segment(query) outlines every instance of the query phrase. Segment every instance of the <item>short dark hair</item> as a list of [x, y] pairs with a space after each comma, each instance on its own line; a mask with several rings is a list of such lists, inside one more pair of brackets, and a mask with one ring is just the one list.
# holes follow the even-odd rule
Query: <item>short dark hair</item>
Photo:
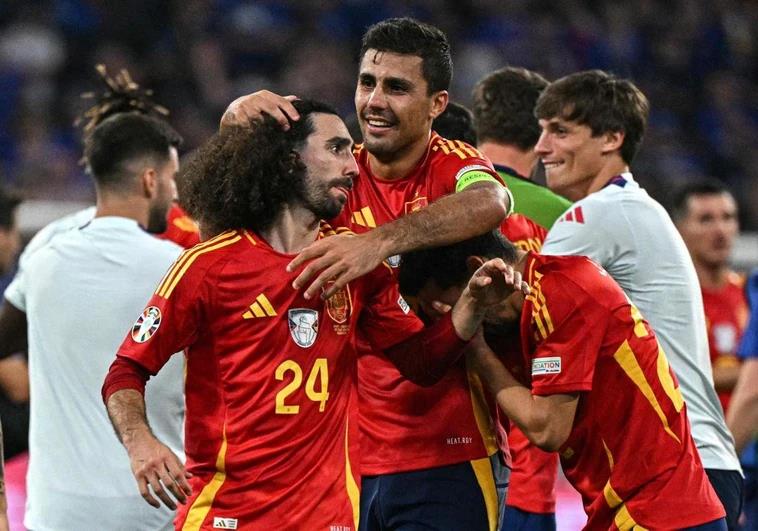
[[317, 113], [339, 115], [330, 105], [311, 100], [298, 100], [292, 103], [300, 115], [299, 121], [290, 121], [290, 127], [286, 132], [275, 119], [267, 115], [248, 126], [229, 127], [214, 135], [185, 165], [178, 183], [180, 196], [184, 198], [187, 212], [203, 225], [204, 231], [214, 233], [232, 229], [249, 228], [257, 231], [269, 228], [284, 205], [293, 200], [304, 187], [307, 169], [297, 153], [314, 131], [313, 115]]
[[548, 81], [539, 74], [523, 68], [505, 67], [489, 74], [476, 83], [473, 92], [473, 111], [477, 135], [480, 142], [490, 141], [514, 145], [523, 151], [532, 149], [537, 142], [541, 132], [539, 124], [534, 114], [534, 108], [541, 93], [548, 85]]
[[696, 196], [709, 196], [727, 194], [732, 195], [730, 190], [721, 181], [714, 179], [702, 179], [684, 184], [674, 191], [671, 203], [671, 216], [674, 221], [678, 221], [686, 217], [688, 213], [688, 202], [691, 197]]
[[107, 188], [120, 188], [130, 184], [132, 176], [127, 171], [126, 165], [134, 160], [147, 157], [152, 158], [156, 164], [163, 164], [169, 160], [171, 147], [178, 147], [182, 140], [178, 133], [163, 120], [136, 112], [128, 112], [112, 115], [101, 122], [85, 139], [84, 157], [90, 174], [98, 185]]
[[640, 146], [646, 129], [649, 110], [648, 100], [640, 90], [630, 81], [599, 70], [594, 70], [571, 74], [552, 83], [543, 91], [536, 105], [535, 114], [540, 119], [549, 119], [557, 117], [589, 126], [594, 137], [609, 132], [623, 132], [625, 136], [620, 152], [622, 158], [628, 165], [632, 161]]
[[460, 140], [476, 147], [477, 139], [472, 112], [464, 106], [454, 102], [449, 102], [444, 112], [435, 118], [431, 128], [444, 138], [454, 140]]
[[467, 258], [471, 256], [477, 256], [489, 258], [501, 258], [507, 263], [514, 264], [517, 259], [517, 252], [515, 246], [509, 241], [496, 229], [476, 237], [447, 246], [413, 251], [402, 255], [398, 279], [401, 292], [406, 295], [413, 296], [417, 295], [429, 281], [433, 281], [442, 290], [465, 283], [471, 276], [466, 263]]
[[15, 212], [22, 200], [21, 196], [14, 192], [3, 187], [0, 187], [0, 229], [9, 230], [13, 229], [15, 226]]
[[411, 18], [404, 17], [384, 20], [369, 27], [363, 37], [360, 53], [361, 61], [368, 49], [400, 54], [420, 56], [422, 60], [422, 74], [428, 85], [428, 94], [448, 89], [453, 75], [453, 67], [449, 44], [446, 35], [439, 29], [431, 25], [423, 23]]

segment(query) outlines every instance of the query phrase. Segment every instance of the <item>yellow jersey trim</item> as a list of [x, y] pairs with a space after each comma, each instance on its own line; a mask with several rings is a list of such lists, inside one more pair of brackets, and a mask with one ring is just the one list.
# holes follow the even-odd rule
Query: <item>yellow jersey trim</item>
[[216, 472], [213, 477], [204, 487], [189, 509], [184, 523], [182, 527], [182, 531], [199, 531], [210, 510], [216, 495], [226, 479], [225, 466], [225, 456], [227, 449], [227, 442], [225, 430], [226, 426], [224, 423], [222, 442], [216, 461]]
[[489, 457], [478, 459], [469, 461], [470, 462], [483, 495], [485, 502], [488, 520], [488, 527], [489, 531], [496, 531], [498, 522], [498, 498], [491, 461]]
[[352, 508], [355, 530], [357, 530], [359, 526], [360, 506], [360, 490], [352, 473], [352, 470], [349, 453], [349, 438], [348, 434], [349, 424], [349, 420], [346, 421], [345, 436], [345, 458], [346, 488], [347, 494]]

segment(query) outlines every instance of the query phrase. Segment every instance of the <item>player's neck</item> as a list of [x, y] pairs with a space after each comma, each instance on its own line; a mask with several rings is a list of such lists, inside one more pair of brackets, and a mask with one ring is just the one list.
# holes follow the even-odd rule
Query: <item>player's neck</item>
[[132, 196], [104, 193], [98, 190], [97, 197], [95, 218], [104, 217], [120, 217], [132, 219], [143, 227], [147, 227], [149, 216], [149, 205], [147, 201]]
[[269, 228], [260, 231], [260, 234], [274, 250], [286, 254], [296, 254], [313, 242], [317, 239], [320, 220], [310, 211], [300, 206], [285, 205]]
[[477, 149], [487, 157], [494, 164], [509, 167], [518, 172], [520, 176], [529, 178], [537, 161], [537, 154], [532, 150], [524, 151], [515, 146], [486, 141], [477, 146]]
[[693, 261], [701, 287], [705, 289], [714, 290], [723, 288], [727, 283], [731, 270], [726, 264], [720, 265], [714, 265], [708, 264], [698, 261]]
[[426, 136], [409, 145], [399, 151], [386, 156], [378, 156], [368, 151], [368, 160], [371, 173], [377, 178], [390, 181], [402, 179], [406, 177], [414, 170], [426, 153], [429, 142], [429, 136]]
[[608, 159], [597, 174], [587, 181], [587, 188], [582, 198], [605, 187], [612, 178], [616, 176], [630, 171], [629, 167], [618, 154], [610, 154]]

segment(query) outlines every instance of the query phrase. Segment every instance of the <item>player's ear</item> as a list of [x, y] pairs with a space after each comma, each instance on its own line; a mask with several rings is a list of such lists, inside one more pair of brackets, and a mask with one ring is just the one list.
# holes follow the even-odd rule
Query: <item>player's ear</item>
[[482, 257], [476, 256], [469, 256], [466, 260], [466, 265], [469, 273], [473, 274], [477, 270], [483, 265], [485, 261]]
[[436, 92], [432, 96], [432, 106], [430, 114], [431, 119], [433, 120], [443, 113], [447, 106], [448, 105], [449, 97], [448, 91], [444, 90]]
[[158, 182], [158, 175], [154, 168], [148, 167], [142, 171], [139, 178], [141, 190], [144, 197], [151, 199], [157, 194]]
[[625, 133], [622, 131], [609, 131], [604, 134], [603, 153], [609, 153], [615, 151], [620, 150], [623, 144], [625, 137]]

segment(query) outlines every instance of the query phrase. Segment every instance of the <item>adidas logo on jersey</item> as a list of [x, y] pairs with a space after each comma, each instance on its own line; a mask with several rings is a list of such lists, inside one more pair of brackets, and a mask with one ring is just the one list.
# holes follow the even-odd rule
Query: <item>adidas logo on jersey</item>
[[214, 517], [213, 522], [213, 529], [225, 529], [234, 530], [238, 529], [238, 520], [235, 518], [230, 518]]
[[376, 228], [376, 223], [372, 213], [369, 207], [364, 207], [357, 211], [352, 212], [352, 220], [355, 224], [366, 227], [371, 228]]
[[243, 319], [249, 319], [265, 317], [275, 317], [277, 314], [270, 302], [264, 294], [260, 294], [256, 299], [249, 307], [249, 309], [242, 314]]
[[570, 210], [560, 218], [560, 222], [574, 222], [584, 224], [585, 222], [581, 206], [576, 206]]

